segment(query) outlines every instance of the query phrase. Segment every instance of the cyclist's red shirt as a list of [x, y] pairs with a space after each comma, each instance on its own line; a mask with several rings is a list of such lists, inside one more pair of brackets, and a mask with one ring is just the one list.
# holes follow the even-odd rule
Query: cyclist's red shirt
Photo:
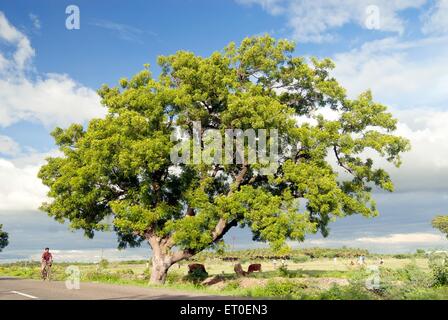
[[48, 261], [52, 260], [52, 254], [49, 252], [44, 252], [42, 256], [42, 259], [48, 262]]

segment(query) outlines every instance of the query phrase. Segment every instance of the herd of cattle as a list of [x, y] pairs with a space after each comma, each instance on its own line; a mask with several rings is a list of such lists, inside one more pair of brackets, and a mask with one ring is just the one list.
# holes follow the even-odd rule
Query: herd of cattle
[[[250, 264], [247, 271], [244, 271], [240, 263], [239, 263], [234, 266], [234, 270], [237, 275], [241, 276], [245, 276], [249, 274], [257, 271], [260, 272], [262, 271], [261, 266], [262, 265], [258, 263], [256, 264]], [[204, 265], [202, 264], [194, 263], [188, 265], [189, 270], [188, 273], [190, 274], [197, 271], [206, 273], [206, 270]]]
[[[290, 258], [290, 256], [286, 256], [258, 256], [252, 257], [253, 259], [258, 260], [273, 260], [277, 259], [284, 260], [289, 260]], [[224, 258], [220, 258], [224, 261], [237, 261], [241, 259], [242, 258], [234, 257], [222, 257]]]

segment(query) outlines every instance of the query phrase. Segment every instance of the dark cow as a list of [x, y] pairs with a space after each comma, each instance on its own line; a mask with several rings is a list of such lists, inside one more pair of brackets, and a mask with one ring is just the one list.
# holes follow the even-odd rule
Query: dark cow
[[189, 274], [195, 272], [193, 271], [200, 270], [202, 272], [206, 273], [206, 270], [204, 265], [203, 264], [199, 264], [195, 263], [193, 264], [189, 264], [188, 266], [189, 270], [188, 272]]
[[248, 268], [248, 273], [251, 273], [256, 271], [261, 272], [261, 264], [250, 264]]

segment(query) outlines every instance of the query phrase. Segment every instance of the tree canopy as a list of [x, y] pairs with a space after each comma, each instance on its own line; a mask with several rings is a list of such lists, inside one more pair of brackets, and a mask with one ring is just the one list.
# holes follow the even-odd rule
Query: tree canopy
[[437, 229], [441, 232], [445, 234], [447, 237], [448, 239], [448, 216], [444, 216], [440, 215], [438, 216], [436, 216], [432, 221], [432, 226]]
[[[119, 86], [111, 87], [105, 85], [98, 91], [108, 115], [101, 119], [92, 119], [86, 127], [76, 123], [65, 129], [57, 128], [51, 133], [63, 156], [49, 158], [38, 174], [48, 188], [51, 201], [42, 205], [42, 209], [59, 221], [69, 220], [72, 228], [83, 229], [90, 238], [97, 231], [112, 229], [119, 235], [119, 247], [138, 245], [143, 239], [148, 241], [158, 262], [152, 264], [168, 266], [207, 248], [220, 245], [226, 232], [233, 226], [249, 227], [255, 240], [269, 242], [274, 249], [284, 248], [288, 240], [302, 241], [307, 233], [321, 232], [327, 236], [329, 222], [336, 217], [358, 214], [369, 217], [378, 213], [370, 192], [375, 187], [393, 192], [393, 185], [389, 175], [383, 168], [375, 166], [374, 159], [382, 157], [396, 166], [400, 166], [400, 154], [409, 149], [408, 140], [393, 134], [397, 121], [383, 104], [374, 102], [370, 91], [363, 92], [357, 99], [349, 99], [344, 88], [330, 74], [335, 65], [328, 59], [294, 57], [294, 44], [286, 40], [277, 40], [267, 35], [244, 39], [239, 45], [231, 43], [223, 50], [204, 57], [185, 51], [179, 51], [172, 55], [159, 57], [160, 75], [154, 79], [148, 65], [132, 78], [119, 80]], [[236, 163], [195, 163], [173, 164], [169, 155], [177, 142], [172, 135], [178, 128], [192, 133], [194, 122], [199, 122], [203, 130], [216, 129], [223, 133], [227, 129], [274, 129], [278, 131], [279, 152], [276, 170], [271, 174], [262, 174], [262, 164]], [[336, 116], [326, 117], [330, 113]]]
[[9, 242], [8, 241], [8, 234], [4, 231], [2, 230], [3, 226], [4, 225], [0, 224], [0, 252], [7, 246]]

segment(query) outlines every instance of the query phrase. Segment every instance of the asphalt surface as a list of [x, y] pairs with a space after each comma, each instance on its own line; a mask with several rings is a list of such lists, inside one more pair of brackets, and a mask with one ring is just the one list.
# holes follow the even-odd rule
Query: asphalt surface
[[79, 289], [67, 289], [65, 282], [59, 281], [52, 281], [32, 280], [9, 277], [0, 277], [0, 300], [100, 300], [176, 300], [180, 299], [193, 300], [209, 300], [232, 299], [239, 299], [234, 297], [201, 294], [171, 289], [155, 288], [148, 288], [132, 286], [81, 282]]

